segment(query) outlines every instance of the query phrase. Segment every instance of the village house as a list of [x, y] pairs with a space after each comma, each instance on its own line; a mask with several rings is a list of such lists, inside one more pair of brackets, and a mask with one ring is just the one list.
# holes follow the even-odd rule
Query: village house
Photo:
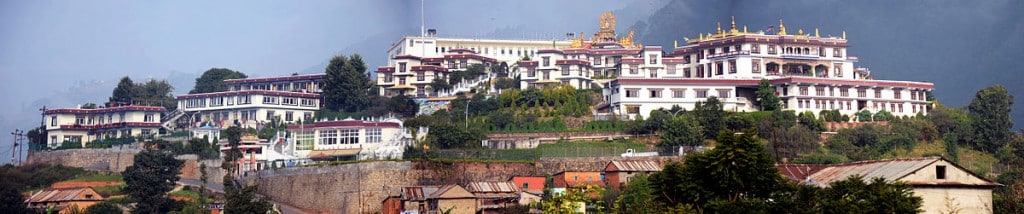
[[508, 180], [513, 183], [523, 191], [526, 192], [530, 192], [538, 195], [543, 193], [545, 186], [546, 181], [546, 177], [542, 176], [513, 176]]
[[52, 208], [62, 214], [74, 212], [73, 209], [80, 211], [85, 209], [97, 203], [104, 201], [103, 197], [90, 187], [75, 187], [73, 188], [49, 188], [32, 194], [25, 202], [31, 208], [37, 208], [41, 209]]
[[603, 176], [601, 172], [595, 171], [563, 171], [553, 175], [553, 184], [554, 188], [565, 188], [578, 186], [583, 185], [604, 186], [603, 180]]
[[46, 129], [48, 137], [47, 146], [54, 149], [65, 143], [77, 143], [84, 147], [91, 141], [105, 139], [156, 135], [160, 127], [161, 113], [165, 112], [165, 107], [135, 105], [115, 103], [110, 103], [108, 107], [92, 109], [74, 108], [48, 109], [43, 112], [46, 120]]
[[472, 182], [467, 186], [470, 193], [472, 193], [477, 200], [478, 213], [482, 213], [486, 214], [491, 213], [505, 213], [507, 207], [517, 205], [519, 200], [521, 190], [512, 182], [505, 181], [507, 182]]
[[[460, 186], [456, 185], [443, 185], [441, 186], [411, 186], [403, 187], [400, 200], [402, 213], [418, 213], [422, 214], [433, 213], [442, 213], [451, 210], [451, 213], [475, 213], [477, 210], [477, 201], [473, 194]], [[385, 202], [389, 202], [386, 198]]]
[[605, 181], [607, 187], [619, 190], [628, 183], [630, 178], [639, 174], [646, 174], [661, 171], [661, 166], [652, 161], [632, 160], [625, 160], [621, 161], [610, 161], [604, 169]]
[[922, 158], [895, 159], [857, 162], [845, 164], [828, 165], [823, 167], [814, 165], [781, 165], [777, 167], [784, 176], [806, 184], [822, 187], [828, 186], [833, 182], [843, 180], [855, 175], [862, 175], [865, 180], [879, 177], [889, 181], [905, 182], [913, 187], [914, 195], [923, 198], [921, 210], [925, 213], [946, 213], [957, 210], [963, 213], [992, 213], [992, 189], [1000, 185], [975, 174], [941, 157], [926, 157]]

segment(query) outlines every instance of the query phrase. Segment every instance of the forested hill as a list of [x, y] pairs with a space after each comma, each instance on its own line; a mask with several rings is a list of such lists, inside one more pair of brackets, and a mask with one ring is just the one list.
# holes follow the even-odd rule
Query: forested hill
[[[670, 48], [677, 39], [683, 45], [684, 37], [696, 38], [699, 32], [713, 32], [718, 21], [727, 29], [731, 16], [735, 16], [738, 27], [747, 26], [749, 31], [763, 30], [769, 26], [777, 26], [779, 19], [783, 19], [788, 32], [794, 33], [801, 29], [809, 35], [818, 27], [822, 36], [830, 35], [839, 36], [846, 30], [850, 43], [850, 55], [861, 57], [857, 66], [870, 68], [877, 79], [888, 79], [932, 82], [936, 84], [935, 95], [944, 104], [956, 107], [966, 106], [979, 89], [996, 84], [1004, 85], [1016, 98], [1024, 98], [1024, 67], [1018, 65], [1019, 58], [1024, 56], [1024, 14], [1017, 11], [1024, 6], [1023, 1], [884, 1], [880, 0], [852, 1], [827, 0], [823, 1], [673, 1], [654, 13], [645, 21], [634, 24], [639, 40], [646, 45], [660, 45]], [[1016, 101], [1012, 115], [1014, 121], [1024, 121], [1024, 102]], [[1018, 123], [1015, 129], [1024, 128], [1024, 124]]]

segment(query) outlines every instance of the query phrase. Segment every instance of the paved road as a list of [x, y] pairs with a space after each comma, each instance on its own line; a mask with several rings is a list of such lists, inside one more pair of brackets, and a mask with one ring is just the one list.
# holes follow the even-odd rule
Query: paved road
[[[310, 211], [279, 202], [275, 201], [271, 201], [281, 212], [283, 214], [310, 214], [315, 212]], [[207, 189], [218, 193], [224, 193], [224, 185], [216, 183], [208, 182], [206, 186]], [[178, 183], [185, 185], [191, 186], [200, 187], [201, 183], [201, 180], [195, 179], [179, 179]], [[261, 195], [257, 197], [262, 197]]]

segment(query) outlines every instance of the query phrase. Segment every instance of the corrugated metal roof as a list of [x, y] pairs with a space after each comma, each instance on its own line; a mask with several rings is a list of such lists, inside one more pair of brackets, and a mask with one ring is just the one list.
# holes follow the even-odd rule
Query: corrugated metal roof
[[453, 189], [462, 189], [462, 187], [457, 185], [444, 185], [439, 187], [432, 193], [428, 194], [428, 198], [431, 199], [455, 198], [463, 198], [465, 197], [451, 196], [444, 196], [447, 192]]
[[656, 163], [652, 161], [636, 160], [629, 160], [627, 161], [611, 161], [608, 165], [615, 165], [615, 171], [624, 172], [652, 172], [661, 171], [661, 167]]
[[924, 158], [896, 159], [887, 160], [866, 161], [828, 166], [808, 176], [805, 183], [823, 187], [833, 182], [842, 180], [855, 175], [860, 175], [866, 179], [871, 179], [880, 177], [888, 181], [896, 181], [908, 175], [941, 159], [940, 157], [928, 157]]
[[407, 201], [421, 201], [426, 200], [428, 196], [438, 190], [438, 186], [408, 186], [402, 188], [402, 200]]
[[471, 182], [468, 186], [468, 190], [473, 193], [513, 193], [521, 191], [513, 182], [503, 181], [505, 182]]
[[[43, 190], [34, 194], [25, 202], [29, 203], [51, 202], [74, 201], [100, 201], [104, 200], [103, 197], [92, 191], [90, 187], [79, 187], [75, 188], [51, 188]], [[75, 198], [80, 194], [84, 192], [89, 192], [89, 194], [93, 194], [92, 198]]]
[[810, 175], [817, 172], [822, 169], [828, 167], [827, 165], [817, 164], [777, 164], [775, 167], [782, 175], [793, 181], [802, 182]]

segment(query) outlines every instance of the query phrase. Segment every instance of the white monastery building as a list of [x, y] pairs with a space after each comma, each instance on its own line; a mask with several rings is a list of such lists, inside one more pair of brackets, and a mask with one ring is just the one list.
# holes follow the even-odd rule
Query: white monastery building
[[230, 79], [223, 81], [230, 87], [229, 91], [221, 92], [181, 95], [176, 97], [179, 112], [173, 112], [170, 117], [182, 117], [191, 122], [190, 126], [196, 123], [208, 123], [217, 127], [227, 127], [237, 125], [245, 127], [254, 127], [258, 124], [273, 121], [289, 123], [311, 119], [315, 111], [319, 110], [321, 106], [321, 96], [324, 74], [311, 74], [264, 78]]
[[862, 110], [874, 112], [887, 111], [896, 116], [912, 116], [918, 114], [926, 114], [926, 93], [934, 88], [933, 83], [904, 81], [874, 80], [867, 69], [853, 67], [859, 58], [845, 54], [848, 46], [844, 31], [843, 37], [821, 37], [816, 29], [813, 35], [805, 34], [802, 29], [796, 34], [788, 34], [781, 20], [778, 33], [749, 32], [737, 29], [734, 20], [729, 30], [723, 30], [719, 27], [715, 34], [700, 34], [698, 38], [687, 40], [688, 45], [675, 47], [671, 52], [662, 52], [659, 46], [644, 47], [635, 55], [622, 57], [620, 62], [616, 62], [620, 68], [617, 78], [604, 84], [603, 94], [605, 102], [598, 107], [599, 114], [612, 114], [633, 117], [640, 116], [647, 117], [651, 110], [669, 109], [676, 105], [686, 109], [693, 109], [696, 103], [716, 96], [728, 111], [759, 111], [760, 105], [755, 94], [760, 80], [767, 79], [782, 100], [782, 110], [809, 111], [817, 113], [823, 110], [838, 110], [841, 114], [852, 115]]
[[157, 134], [160, 127], [161, 113], [166, 111], [164, 107], [154, 106], [128, 105], [121, 105], [112, 102], [109, 107], [93, 109], [69, 108], [44, 110], [44, 118], [48, 137], [47, 144], [50, 148], [57, 148], [63, 143], [80, 143], [84, 148], [86, 143], [94, 140], [152, 135]]

